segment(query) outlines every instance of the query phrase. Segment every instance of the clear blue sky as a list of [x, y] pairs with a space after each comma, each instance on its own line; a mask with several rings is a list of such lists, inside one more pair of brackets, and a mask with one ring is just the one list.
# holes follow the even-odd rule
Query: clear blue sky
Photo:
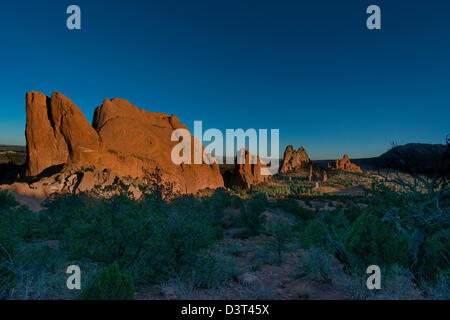
[[[0, 144], [25, 144], [25, 92], [38, 89], [48, 95], [57, 90], [74, 101], [91, 121], [94, 109], [106, 98], [121, 97], [146, 110], [175, 114], [192, 129], [194, 120], [202, 120], [204, 128], [280, 128], [282, 154], [286, 145], [304, 146], [313, 159], [341, 157], [344, 152], [353, 157], [375, 156], [386, 150], [392, 141], [403, 143], [413, 142], [442, 143], [446, 134], [450, 134], [450, 1], [376, 0], [269, 1], [225, 0], [142, 1], [48, 0], [2, 0], [0, 4]], [[378, 4], [382, 11], [382, 31], [370, 31], [365, 27], [366, 9], [371, 4]], [[82, 9], [82, 31], [69, 31], [66, 27], [66, 7], [77, 3]]]

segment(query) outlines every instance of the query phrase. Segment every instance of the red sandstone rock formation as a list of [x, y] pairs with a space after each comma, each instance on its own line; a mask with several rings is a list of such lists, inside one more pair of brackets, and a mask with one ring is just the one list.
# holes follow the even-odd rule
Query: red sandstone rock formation
[[71, 163], [83, 162], [85, 163], [94, 162], [98, 159], [92, 159], [98, 155], [99, 147], [99, 138], [95, 130], [92, 128], [79, 108], [74, 105], [71, 101], [61, 94], [55, 92], [51, 99], [41, 93], [35, 92], [31, 92], [26, 95], [26, 108], [27, 118], [26, 129], [27, 151], [28, 158], [27, 163], [26, 175], [32, 176], [40, 174], [45, 170], [55, 166]]
[[[245, 189], [250, 189], [254, 186], [266, 181], [270, 180], [270, 175], [265, 175], [261, 174], [261, 170], [267, 167], [260, 159], [258, 156], [251, 155], [248, 150], [241, 150], [238, 156], [240, 164], [236, 162], [233, 172], [229, 172], [228, 175], [226, 184], [230, 187], [233, 186], [239, 186]], [[251, 165], [250, 160], [252, 157], [256, 157], [255, 163]]]
[[300, 147], [296, 152], [291, 144], [285, 150], [283, 162], [280, 168], [280, 173], [285, 173], [297, 170], [310, 164], [311, 162], [307, 153], [303, 147]]
[[362, 173], [363, 172], [360, 167], [355, 164], [351, 163], [348, 155], [344, 155], [343, 159], [337, 159], [335, 162], [334, 170], [340, 170], [350, 172]]
[[[173, 184], [174, 192], [187, 193], [194, 193], [201, 189], [222, 187], [224, 183], [217, 164], [189, 164], [175, 165], [171, 159], [172, 148], [179, 142], [170, 141], [173, 130], [181, 128], [188, 129], [176, 116], [149, 112], [139, 109], [124, 99], [104, 100], [104, 104], [95, 110], [92, 127], [80, 109], [62, 94], [55, 92], [50, 99], [39, 92], [29, 92], [26, 97], [27, 125], [26, 124], [27, 156], [26, 176], [37, 176], [50, 168], [61, 166], [73, 168], [93, 167], [97, 170], [107, 169], [119, 176], [129, 176], [133, 178], [139, 178], [157, 175], [159, 182]], [[195, 138], [191, 137], [193, 147]]]

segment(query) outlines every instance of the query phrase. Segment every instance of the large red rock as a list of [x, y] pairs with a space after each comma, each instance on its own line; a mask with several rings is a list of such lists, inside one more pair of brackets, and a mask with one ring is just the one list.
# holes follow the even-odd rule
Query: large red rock
[[280, 168], [280, 173], [286, 173], [298, 170], [299, 168], [310, 166], [311, 162], [307, 153], [305, 149], [301, 146], [296, 152], [291, 144], [285, 150], [283, 162]]
[[[91, 126], [80, 109], [62, 94], [54, 92], [51, 98], [37, 92], [29, 92], [26, 97], [27, 124], [26, 128], [27, 150], [28, 154], [26, 175], [31, 176], [39, 175], [50, 168], [61, 166], [78, 167], [94, 167], [98, 170], [107, 169], [119, 176], [129, 176], [133, 178], [146, 178], [173, 187], [174, 192], [187, 193], [194, 193], [202, 189], [223, 187], [224, 183], [217, 164], [201, 164], [177, 165], [172, 162], [171, 151], [178, 141], [171, 141], [172, 132], [178, 128], [188, 129], [176, 116], [150, 112], [140, 109], [123, 99], [104, 100], [103, 104], [95, 110], [93, 122]], [[194, 140], [192, 136], [192, 148], [194, 148]]]
[[[266, 175], [262, 173], [268, 173], [268, 169], [267, 165], [260, 160], [259, 156], [251, 155], [249, 151], [244, 149], [239, 152], [237, 159], [235, 161], [235, 166], [233, 171], [228, 173], [226, 179], [226, 184], [230, 187], [234, 186], [238, 186], [244, 189], [250, 189], [255, 186], [270, 179], [270, 175]], [[250, 159], [254, 158], [253, 165], [250, 160]]]
[[355, 164], [351, 163], [349, 159], [349, 156], [345, 154], [343, 158], [344, 159], [337, 159], [335, 162], [334, 170], [340, 170], [350, 172], [361, 173], [363, 172], [361, 168]]

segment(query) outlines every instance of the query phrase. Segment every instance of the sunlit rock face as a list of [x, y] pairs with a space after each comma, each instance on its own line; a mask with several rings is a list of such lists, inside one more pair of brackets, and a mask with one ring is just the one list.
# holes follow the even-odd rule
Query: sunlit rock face
[[286, 149], [284, 155], [282, 166], [280, 168], [280, 173], [286, 173], [290, 172], [295, 171], [303, 167], [309, 167], [311, 162], [307, 153], [305, 149], [301, 146], [296, 152], [291, 144]]
[[[59, 168], [72, 168], [93, 167], [97, 170], [109, 170], [119, 176], [128, 176], [134, 178], [153, 177], [159, 183], [169, 185], [178, 193], [194, 193], [202, 189], [223, 187], [224, 183], [217, 164], [174, 164], [171, 158], [171, 151], [178, 141], [171, 141], [172, 132], [176, 129], [188, 129], [175, 115], [170, 116], [162, 113], [148, 112], [135, 106], [123, 99], [104, 100], [103, 104], [96, 109], [92, 125], [88, 121], [80, 109], [71, 100], [56, 91], [50, 98], [39, 92], [31, 92], [26, 95], [27, 122], [26, 127], [27, 153], [25, 176], [35, 176]], [[192, 146], [197, 145], [192, 137]]]
[[362, 173], [363, 172], [361, 168], [357, 165], [350, 162], [349, 156], [345, 154], [343, 158], [344, 159], [337, 159], [335, 162], [335, 166], [332, 168], [335, 170], [340, 170], [350, 172]]

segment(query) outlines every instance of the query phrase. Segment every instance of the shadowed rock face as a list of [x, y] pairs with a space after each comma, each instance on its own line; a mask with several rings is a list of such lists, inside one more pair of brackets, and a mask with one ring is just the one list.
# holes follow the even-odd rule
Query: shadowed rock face
[[[225, 178], [227, 187], [231, 187], [234, 186], [238, 186], [244, 189], [250, 189], [254, 186], [266, 181], [270, 180], [270, 175], [263, 175], [261, 170], [265, 168], [268, 174], [267, 165], [262, 162], [258, 156], [251, 155], [249, 151], [244, 149], [239, 152], [238, 157], [240, 160], [240, 165], [237, 160], [233, 171], [232, 172], [228, 172]], [[253, 158], [254, 159], [253, 164], [249, 160]]]
[[285, 173], [294, 171], [300, 169], [300, 168], [309, 166], [311, 162], [307, 153], [303, 147], [300, 147], [296, 152], [291, 144], [285, 149], [284, 157], [282, 165], [280, 169], [280, 173]]
[[336, 170], [340, 170], [350, 172], [362, 173], [363, 172], [360, 167], [355, 164], [351, 163], [348, 155], [344, 155], [343, 159], [337, 159], [335, 162], [335, 167], [332, 169]]
[[[55, 91], [50, 99], [40, 92], [29, 92], [26, 97], [27, 123], [26, 127], [27, 153], [26, 176], [33, 176], [41, 174], [50, 168], [59, 166], [74, 167], [94, 167], [98, 170], [107, 169], [120, 176], [129, 176], [134, 178], [156, 176], [160, 184], [171, 184], [176, 192], [185, 193], [194, 193], [202, 189], [223, 187], [223, 180], [217, 164], [210, 165], [206, 164], [176, 165], [171, 160], [172, 149], [178, 142], [170, 141], [173, 130], [181, 128], [188, 129], [175, 115], [171, 116], [161, 113], [152, 113], [136, 107], [124, 99], [104, 100], [103, 104], [95, 110], [92, 127], [80, 109], [65, 96]], [[192, 146], [196, 145], [192, 136]]]

